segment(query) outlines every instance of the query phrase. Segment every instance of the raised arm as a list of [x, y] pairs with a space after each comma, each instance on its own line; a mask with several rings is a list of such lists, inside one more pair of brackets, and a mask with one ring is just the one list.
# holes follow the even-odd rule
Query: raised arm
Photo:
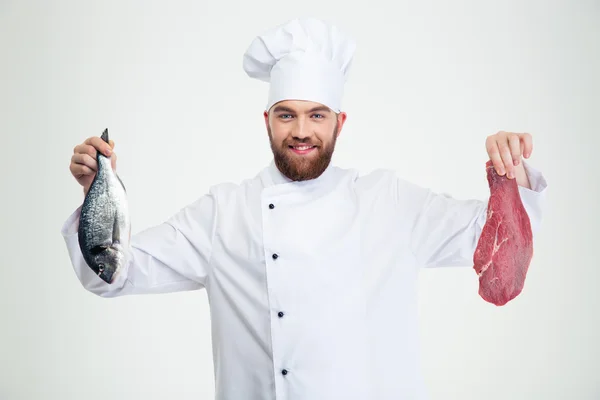
[[[460, 266], [472, 266], [474, 252], [486, 219], [487, 207], [487, 200], [469, 199], [457, 199], [449, 195], [437, 193], [429, 189], [402, 181], [398, 190], [405, 194], [411, 193], [413, 207], [415, 211], [410, 238], [410, 247], [420, 266], [429, 267]], [[534, 236], [539, 229], [542, 218], [542, 212], [545, 189], [547, 185], [544, 177], [541, 172], [526, 164], [525, 169], [531, 185], [531, 189], [519, 186], [519, 193], [524, 206], [529, 216]]]
[[127, 263], [115, 281], [111, 285], [105, 282], [93, 272], [86, 263], [79, 248], [77, 231], [81, 206], [70, 215], [61, 229], [75, 274], [85, 289], [102, 297], [113, 297], [134, 294], [162, 293], [200, 289], [205, 287], [209, 273], [216, 213], [215, 201], [212, 195], [207, 194], [181, 210], [163, 223], [149, 228], [131, 236], [131, 243], [126, 252]]
[[[398, 200], [401, 205], [411, 210], [411, 224], [410, 247], [420, 266], [429, 267], [460, 266], [472, 266], [474, 252], [486, 219], [488, 201], [475, 199], [457, 199], [449, 195], [437, 193], [429, 189], [401, 180], [398, 185]], [[487, 138], [486, 148], [500, 175], [506, 174], [517, 179], [519, 193], [530, 220], [534, 236], [539, 230], [542, 218], [542, 210], [547, 184], [546, 180], [542, 173], [520, 158], [521, 154], [529, 158], [531, 151], [531, 143], [529, 134], [522, 134], [523, 141], [519, 149], [519, 140], [514, 141], [515, 134], [501, 132]], [[512, 158], [506, 163], [506, 153], [511, 158], [515, 153], [520, 163], [515, 167]], [[516, 146], [517, 152], [511, 154]]]
[[[102, 297], [113, 297], [132, 294], [163, 293], [169, 292], [200, 289], [206, 286], [209, 272], [214, 232], [217, 215], [214, 194], [208, 193], [172, 216], [165, 222], [132, 235], [128, 246], [123, 249], [125, 256], [125, 263], [116, 280], [109, 284], [99, 277], [86, 262], [80, 249], [78, 233], [82, 206], [78, 207], [65, 221], [61, 230], [75, 274], [85, 289]], [[116, 158], [112, 149], [115, 144], [111, 141], [109, 145], [96, 136], [75, 147], [69, 170], [87, 193], [97, 170], [96, 152], [100, 151], [112, 159], [112, 167], [116, 168]]]

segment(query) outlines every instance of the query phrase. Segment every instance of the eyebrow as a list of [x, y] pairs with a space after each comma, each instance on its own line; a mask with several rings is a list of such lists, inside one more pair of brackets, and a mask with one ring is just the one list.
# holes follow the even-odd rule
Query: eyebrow
[[[276, 106], [273, 110], [274, 113], [283, 112], [295, 113], [295, 111], [288, 107], [282, 106]], [[318, 106], [313, 108], [309, 110], [308, 109], [308, 113], [312, 113], [317, 111], [330, 113], [331, 112], [329, 108], [325, 106]]]

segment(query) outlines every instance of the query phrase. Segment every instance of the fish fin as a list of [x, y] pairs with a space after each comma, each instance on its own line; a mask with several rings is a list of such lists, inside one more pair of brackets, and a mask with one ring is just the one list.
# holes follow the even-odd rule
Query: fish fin
[[108, 131], [108, 127], [107, 129], [106, 127], [101, 136], [101, 139], [107, 143], [109, 143]]
[[114, 245], [114, 243], [118, 243], [120, 242], [121, 234], [119, 226], [119, 218], [117, 213], [114, 218], [112, 236], [112, 241]]
[[99, 245], [95, 246], [90, 249], [90, 253], [95, 256], [101, 253], [107, 249], [110, 248], [108, 247], [110, 246], [102, 244], [104, 245]]
[[115, 173], [115, 174], [121, 185], [124, 191], [126, 192], [126, 190], [125, 186], [123, 182], [119, 176], [119, 175]]

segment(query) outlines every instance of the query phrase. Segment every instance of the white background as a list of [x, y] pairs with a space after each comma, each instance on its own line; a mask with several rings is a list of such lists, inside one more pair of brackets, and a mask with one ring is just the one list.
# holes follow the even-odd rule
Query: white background
[[485, 137], [500, 130], [532, 133], [535, 148], [530, 163], [543, 172], [549, 184], [544, 218], [523, 294], [504, 307], [495, 307], [478, 298], [476, 275], [470, 267], [423, 271], [420, 283], [420, 310], [426, 380], [433, 400], [600, 399], [600, 297], [599, 224], [600, 3], [592, 1], [359, 1], [292, 2], [270, 1], [0, 1], [0, 160], [1, 164], [0, 399], [210, 399], [213, 395], [212, 357], [208, 306], [204, 292], [102, 299], [83, 290], [73, 273], [59, 227], [84, 198], [68, 167], [74, 146], [108, 127], [118, 155], [118, 170], [128, 189], [134, 233], [162, 221], [204, 193], [211, 184], [253, 177], [272, 157], [261, 114], [267, 99], [267, 84], [249, 79], [242, 70], [242, 54], [256, 34], [296, 16], [311, 15], [333, 21], [357, 40], [358, 48], [342, 105], [349, 116], [335, 154], [334, 163], [366, 172], [379, 167], [393, 168], [406, 179], [462, 198], [487, 196]]

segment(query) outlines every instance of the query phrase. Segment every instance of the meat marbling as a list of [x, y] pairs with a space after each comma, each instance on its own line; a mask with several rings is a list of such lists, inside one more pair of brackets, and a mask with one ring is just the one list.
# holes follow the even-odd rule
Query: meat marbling
[[526, 276], [533, 253], [533, 240], [530, 220], [521, 200], [516, 180], [507, 178], [506, 175], [498, 175], [490, 159], [486, 164], [487, 177], [490, 191], [486, 220], [473, 256], [474, 268], [479, 277], [479, 295], [486, 301], [499, 306], [504, 305], [519, 295], [523, 289]]

